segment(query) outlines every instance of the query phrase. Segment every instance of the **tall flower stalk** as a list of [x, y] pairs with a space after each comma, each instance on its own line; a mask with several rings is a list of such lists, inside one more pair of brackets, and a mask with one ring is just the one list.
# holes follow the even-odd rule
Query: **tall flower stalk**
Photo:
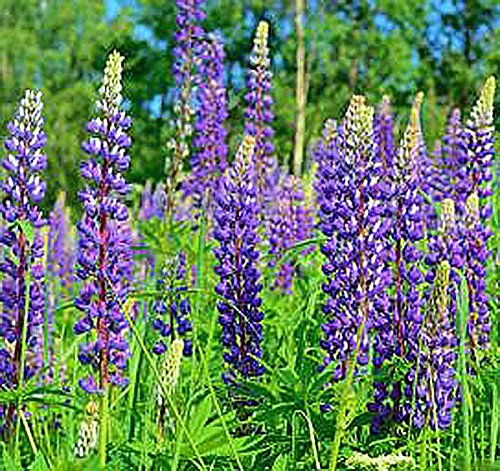
[[166, 220], [169, 224], [174, 216], [175, 198], [181, 175], [183, 161], [190, 155], [190, 142], [193, 131], [192, 118], [194, 113], [193, 102], [193, 89], [199, 82], [200, 77], [199, 73], [200, 59], [198, 55], [200, 44], [204, 36], [204, 31], [200, 23], [206, 17], [202, 8], [206, 0], [176, 0], [177, 12], [176, 21], [178, 28], [175, 34], [174, 39], [176, 44], [173, 50], [174, 61], [173, 72], [177, 89], [174, 106], [175, 120], [175, 137], [170, 140], [168, 144], [171, 155], [165, 162], [166, 182], [166, 199], [165, 204]]
[[464, 226], [465, 264], [465, 276], [467, 283], [469, 315], [467, 323], [467, 331], [469, 342], [469, 353], [474, 361], [478, 360], [479, 351], [489, 346], [491, 326], [488, 303], [486, 263], [492, 252], [487, 248], [487, 241], [491, 234], [491, 230], [480, 220], [480, 205], [477, 193], [472, 193], [466, 201], [466, 208]]
[[217, 192], [220, 178], [227, 168], [227, 155], [226, 132], [224, 123], [228, 116], [226, 92], [224, 81], [224, 51], [220, 36], [210, 35], [200, 44], [200, 63], [199, 72], [201, 76], [200, 84], [195, 95], [196, 116], [195, 120], [193, 144], [194, 150], [191, 160], [192, 170], [190, 177], [184, 182], [184, 194], [192, 197], [195, 208], [204, 212], [209, 218], [213, 210], [213, 194]]
[[277, 182], [278, 174], [277, 162], [273, 156], [274, 152], [274, 147], [272, 140], [274, 133], [272, 126], [274, 116], [272, 110], [273, 100], [271, 95], [272, 85], [272, 75], [268, 44], [269, 26], [267, 22], [261, 21], [258, 25], [254, 40], [253, 50], [250, 59], [250, 66], [247, 77], [247, 92], [245, 96], [247, 107], [245, 114], [245, 134], [254, 137], [255, 141], [254, 163], [259, 204], [263, 203], [268, 197]]
[[393, 167], [386, 176], [390, 186], [383, 185], [385, 198], [384, 210], [390, 223], [387, 234], [389, 247], [386, 260], [392, 272], [392, 282], [394, 288], [385, 322], [380, 324], [376, 330], [373, 361], [376, 373], [374, 385], [374, 401], [368, 405], [368, 410], [374, 413], [372, 430], [377, 433], [383, 425], [391, 419], [398, 421], [403, 420], [402, 402], [403, 398], [402, 382], [391, 382], [392, 371], [388, 371], [388, 378], [382, 375], [386, 365], [395, 357], [406, 358], [419, 335], [423, 319], [421, 290], [425, 280], [421, 265], [424, 255], [419, 244], [425, 236], [425, 226], [424, 199], [422, 195], [422, 176], [418, 167], [421, 134], [420, 127], [420, 112], [423, 96], [420, 92], [416, 97], [411, 112], [411, 116], [398, 149], [394, 152]]
[[[340, 447], [345, 432], [349, 403], [355, 374], [368, 364], [371, 332], [387, 329], [389, 305], [386, 288], [391, 276], [386, 263], [387, 252], [386, 241], [387, 221], [384, 215], [384, 203], [380, 186], [381, 164], [376, 157], [373, 132], [373, 108], [366, 105], [364, 96], [353, 96], [343, 121], [333, 142], [337, 149], [331, 154], [335, 159], [324, 161], [322, 171], [323, 188], [331, 197], [322, 196], [320, 210], [320, 227], [328, 239], [321, 249], [327, 260], [323, 266], [323, 272], [327, 279], [322, 288], [328, 297], [323, 309], [327, 319], [322, 327], [324, 335], [320, 345], [325, 351], [323, 367], [333, 364], [333, 381], [345, 380], [339, 410], [336, 415], [336, 430], [331, 447], [330, 470], [336, 470]], [[324, 405], [323, 410], [329, 410], [328, 405]], [[331, 176], [325, 181], [324, 174]]]
[[494, 135], [493, 110], [495, 87], [495, 77], [489, 77], [482, 89], [480, 95], [472, 110], [465, 129], [465, 139], [467, 146], [467, 156], [465, 168], [469, 183], [464, 220], [466, 255], [465, 273], [467, 280], [469, 303], [469, 317], [467, 326], [469, 338], [469, 347], [472, 358], [476, 359], [480, 349], [486, 348], [489, 343], [490, 325], [488, 305], [488, 297], [486, 289], [486, 261], [491, 253], [488, 249], [488, 242], [492, 234], [489, 223], [492, 212], [491, 198], [494, 192], [491, 184], [493, 177], [491, 168], [494, 161]]
[[364, 97], [354, 95], [338, 133], [336, 159], [319, 170], [330, 177], [322, 186], [328, 196], [321, 199], [320, 214], [320, 228], [328, 238], [321, 249], [327, 260], [323, 266], [323, 271], [327, 279], [322, 287], [328, 298], [323, 310], [328, 320], [322, 325], [324, 336], [320, 346], [325, 350], [324, 367], [334, 362], [333, 381], [344, 379], [356, 355], [358, 364], [366, 365], [368, 361], [368, 331], [381, 320], [384, 312], [388, 311], [388, 302], [385, 292], [389, 274], [384, 263], [385, 252], [384, 239], [387, 226], [384, 222], [377, 177], [379, 163], [375, 159], [373, 140], [373, 109], [365, 104]]
[[491, 184], [493, 176], [491, 169], [494, 158], [494, 135], [493, 108], [495, 88], [495, 77], [489, 77], [481, 91], [480, 96], [472, 110], [465, 129], [466, 137], [468, 158], [466, 166], [469, 177], [469, 189], [468, 196], [474, 193], [478, 194], [480, 205], [480, 216], [482, 221], [487, 222], [491, 215], [492, 211], [491, 201], [489, 199], [493, 193]]
[[405, 378], [403, 391], [405, 400], [401, 411], [404, 419], [418, 429], [428, 426], [434, 429], [450, 427], [457, 391], [457, 383], [455, 377], [455, 363], [457, 359], [456, 311], [460, 272], [464, 263], [463, 245], [461, 241], [461, 235], [455, 217], [455, 206], [453, 200], [446, 198], [442, 204], [439, 230], [434, 234], [430, 234], [428, 244], [428, 252], [425, 258], [427, 268], [425, 277], [430, 286], [423, 294], [424, 300], [423, 317], [418, 334], [413, 342], [408, 342], [408, 353], [406, 357], [410, 364], [410, 368]]
[[128, 384], [124, 373], [130, 353], [126, 334], [128, 327], [122, 308], [129, 290], [132, 275], [131, 244], [131, 233], [127, 225], [129, 215], [123, 199], [129, 188], [122, 174], [129, 167], [130, 159], [127, 151], [132, 141], [127, 133], [131, 126], [131, 120], [120, 107], [122, 101], [121, 82], [123, 57], [115, 50], [108, 59], [97, 105], [99, 116], [89, 121], [87, 128], [90, 135], [81, 147], [89, 157], [81, 163], [81, 173], [87, 184], [80, 197], [84, 207], [84, 215], [78, 226], [78, 276], [85, 282], [75, 304], [84, 316], [73, 326], [76, 335], [85, 335], [89, 341], [81, 343], [79, 357], [82, 364], [89, 365], [97, 377], [90, 375], [80, 380], [81, 387], [88, 393], [104, 392], [110, 384], [120, 386]]
[[48, 249], [47, 260], [47, 268], [53, 278], [57, 278], [60, 282], [62, 288], [66, 289], [70, 289], [74, 281], [74, 250], [71, 231], [70, 211], [65, 202], [65, 193], [61, 192], [49, 217]]
[[153, 307], [154, 312], [152, 326], [158, 337], [153, 347], [153, 352], [157, 355], [163, 355], [174, 341], [179, 338], [183, 340], [183, 354], [189, 357], [192, 353], [192, 342], [189, 336], [192, 330], [191, 315], [191, 307], [189, 298], [186, 293], [188, 287], [186, 264], [186, 256], [184, 252], [180, 252], [178, 256], [174, 257], [165, 264], [157, 281], [157, 289], [161, 292], [161, 296], [155, 300]]
[[466, 136], [459, 109], [454, 109], [451, 114], [448, 121], [442, 147], [443, 159], [443, 175], [445, 179], [445, 183], [442, 189], [443, 193], [443, 197], [451, 197], [455, 202], [456, 208], [459, 215], [463, 214], [465, 201], [467, 197], [468, 190], [466, 164], [467, 162], [467, 147]]
[[[46, 185], [40, 176], [46, 166], [47, 159], [43, 151], [46, 141], [46, 136], [43, 130], [44, 120], [42, 116], [43, 105], [40, 92], [26, 90], [14, 117], [8, 125], [9, 135], [5, 141], [6, 155], [2, 162], [6, 175], [2, 186], [4, 195], [0, 209], [3, 220], [0, 241], [2, 248], [2, 257], [0, 265], [2, 276], [0, 335], [3, 339], [3, 345], [0, 351], [0, 387], [7, 388], [23, 387], [25, 381], [33, 377], [43, 366], [43, 334], [45, 303], [44, 288], [44, 240], [39, 231], [46, 223], [38, 206], [45, 194]], [[1, 405], [0, 415], [12, 420], [15, 406], [11, 404], [7, 410]]]
[[264, 316], [260, 306], [262, 302], [259, 294], [262, 288], [260, 272], [257, 267], [259, 262], [258, 237], [259, 218], [258, 214], [256, 180], [253, 163], [255, 147], [255, 138], [246, 135], [233, 164], [221, 181], [221, 190], [216, 196], [216, 203], [214, 235], [219, 245], [213, 250], [219, 263], [214, 270], [220, 279], [215, 292], [223, 298], [217, 305], [220, 314], [219, 321], [222, 327], [222, 344], [224, 348], [223, 356], [226, 366], [223, 378], [226, 383], [235, 386], [240, 379], [261, 376], [264, 372], [264, 367], [259, 360], [262, 355], [262, 321]]

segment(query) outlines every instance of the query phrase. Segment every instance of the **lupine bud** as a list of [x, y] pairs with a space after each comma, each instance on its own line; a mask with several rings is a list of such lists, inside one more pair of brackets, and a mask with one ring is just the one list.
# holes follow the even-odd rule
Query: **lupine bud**
[[78, 458], [82, 459], [88, 456], [97, 449], [99, 433], [99, 423], [97, 406], [94, 401], [90, 401], [85, 408], [85, 415], [80, 425], [77, 440], [74, 449], [74, 455]]
[[[185, 346], [182, 338], [178, 338], [173, 341], [167, 355], [165, 357], [161, 370], [161, 378], [170, 395], [174, 389], [175, 390], [178, 381], [183, 353]], [[159, 387], [158, 390], [157, 403], [159, 407], [164, 405], [165, 399], [163, 388]]]

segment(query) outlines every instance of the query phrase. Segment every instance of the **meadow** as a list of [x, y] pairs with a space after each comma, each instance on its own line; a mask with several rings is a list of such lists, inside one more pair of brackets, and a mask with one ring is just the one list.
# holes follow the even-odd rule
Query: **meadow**
[[[124, 66], [130, 58], [113, 49], [107, 59], [81, 145], [79, 176], [84, 184], [73, 196], [60, 187], [54, 207], [46, 212], [47, 164], [56, 157], [45, 151], [53, 135], [45, 131], [45, 96], [34, 87], [24, 91], [4, 133], [1, 177], [0, 469], [13, 470], [319, 470], [500, 470], [500, 401], [498, 329], [498, 188], [495, 178], [494, 77], [485, 77], [481, 89], [469, 91], [475, 97], [471, 108], [448, 110], [447, 124], [433, 148], [427, 144], [422, 118], [426, 90], [417, 93], [404, 116], [395, 116], [389, 95], [372, 104], [363, 94], [353, 94], [337, 120], [325, 115], [322, 134], [303, 153], [295, 153], [292, 168], [281, 165], [276, 147], [271, 29], [264, 19], [256, 25], [245, 77], [241, 132], [227, 124], [230, 105], [223, 37], [205, 29], [204, 0], [177, 0], [173, 50], [174, 104], [165, 147], [165, 173], [155, 181], [129, 182], [127, 174], [134, 159], [134, 115], [129, 113]], [[295, 137], [303, 146], [305, 129], [298, 125]], [[303, 100], [303, 84], [297, 79], [297, 102]]]

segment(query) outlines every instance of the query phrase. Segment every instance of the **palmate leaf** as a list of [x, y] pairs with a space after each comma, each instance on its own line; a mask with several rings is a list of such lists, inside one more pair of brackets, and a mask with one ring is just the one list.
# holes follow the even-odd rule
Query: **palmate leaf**
[[[191, 408], [188, 415], [189, 419], [186, 425], [195, 444], [202, 457], [209, 456], [232, 457], [233, 452], [223, 425], [223, 420], [228, 426], [235, 425], [235, 417], [233, 412], [226, 413], [222, 416], [218, 416], [213, 408], [212, 398], [207, 396], [200, 401], [195, 403]], [[257, 450], [262, 437], [248, 436], [250, 437], [232, 437], [232, 445], [238, 455], [243, 455], [252, 453]], [[180, 447], [180, 454], [185, 459], [190, 460], [196, 458], [189, 444], [183, 441]]]
[[288, 461], [289, 463], [288, 456], [286, 455], [279, 455], [277, 459], [275, 461], [272, 468], [272, 471], [287, 471], [288, 467]]

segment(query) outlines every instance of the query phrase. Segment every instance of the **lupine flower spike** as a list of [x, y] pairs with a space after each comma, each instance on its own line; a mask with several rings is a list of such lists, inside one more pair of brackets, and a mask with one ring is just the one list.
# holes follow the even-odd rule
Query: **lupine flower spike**
[[[424, 276], [419, 266], [423, 256], [418, 244], [424, 237], [424, 199], [422, 195], [422, 177], [417, 167], [419, 157], [420, 135], [419, 115], [423, 96], [420, 92], [415, 98], [409, 122], [398, 149], [394, 155], [393, 168], [390, 174], [390, 187], [385, 194], [390, 196], [384, 207], [388, 217], [386, 221], [390, 223], [387, 234], [390, 246], [387, 259], [393, 271], [392, 277], [395, 288], [391, 301], [388, 321], [379, 325], [376, 331], [373, 361], [377, 373], [382, 372], [385, 363], [394, 356], [407, 359], [414, 347], [418, 349], [417, 340], [423, 319], [421, 289], [424, 282]], [[388, 384], [387, 380], [377, 378], [374, 383], [374, 401], [368, 405], [368, 410], [375, 413], [372, 424], [372, 430], [376, 433], [391, 416], [398, 422], [404, 419], [401, 402], [403, 398], [402, 383]]]
[[222, 180], [221, 190], [216, 197], [216, 203], [214, 235], [219, 244], [214, 251], [219, 263], [214, 270], [220, 279], [215, 292], [226, 300], [217, 303], [220, 315], [219, 320], [222, 327], [222, 343], [224, 350], [223, 358], [226, 364], [226, 370], [222, 377], [227, 384], [234, 385], [242, 378], [258, 377], [264, 373], [264, 366], [258, 361], [262, 354], [262, 321], [264, 316], [261, 307], [261, 299], [259, 295], [262, 288], [258, 267], [259, 259], [259, 252], [257, 247], [259, 240], [257, 232], [259, 223], [253, 156], [256, 140], [251, 136], [245, 136], [234, 162]]
[[378, 157], [382, 163], [382, 168], [385, 173], [390, 173], [393, 167], [394, 151], [394, 126], [390, 100], [388, 96], [384, 95], [379, 109], [374, 120], [374, 135]]
[[85, 365], [89, 365], [97, 377], [90, 375], [80, 381], [81, 387], [88, 393], [102, 392], [109, 384], [120, 386], [128, 384], [124, 374], [130, 353], [127, 338], [128, 325], [121, 307], [125, 302], [132, 278], [131, 235], [127, 223], [129, 215], [123, 199], [129, 188], [122, 174], [129, 167], [130, 159], [127, 150], [132, 142], [127, 133], [131, 126], [131, 120], [120, 108], [122, 97], [121, 77], [123, 57], [115, 51], [108, 58], [97, 108], [100, 116], [88, 122], [87, 129], [91, 136], [83, 144], [82, 148], [89, 157], [81, 165], [82, 176], [87, 180], [87, 187], [79, 194], [85, 211], [82, 221], [78, 225], [79, 244], [78, 249], [78, 276], [85, 282], [75, 304], [84, 316], [73, 326], [76, 335], [85, 335], [88, 341], [80, 345], [79, 360]]
[[488, 304], [486, 263], [491, 253], [487, 246], [487, 241], [492, 232], [481, 220], [479, 198], [476, 192], [469, 196], [466, 203], [465, 226], [464, 230], [465, 236], [465, 277], [467, 281], [468, 293], [469, 315], [467, 327], [469, 339], [469, 353], [474, 361], [478, 360], [479, 351], [488, 347], [491, 327]]
[[[37, 205], [44, 197], [46, 186], [41, 177], [41, 172], [45, 169], [47, 159], [43, 151], [46, 141], [43, 125], [41, 92], [27, 90], [12, 121], [8, 125], [9, 137], [5, 140], [6, 155], [2, 163], [6, 173], [3, 189], [4, 197], [0, 206], [0, 211], [3, 218], [0, 241], [2, 248], [2, 257], [0, 268], [3, 276], [1, 296], [2, 308], [0, 320], [0, 335], [4, 341], [3, 346], [0, 350], [0, 388], [15, 388], [23, 380], [31, 379], [43, 365], [43, 345], [40, 341], [43, 335], [45, 301], [44, 292], [44, 240], [40, 233], [40, 228], [46, 224]], [[22, 357], [23, 332], [26, 331], [26, 357]], [[0, 414], [4, 415], [5, 411], [1, 409]]]
[[466, 275], [468, 287], [469, 305], [469, 315], [468, 328], [470, 353], [473, 359], [477, 360], [479, 351], [489, 345], [490, 325], [488, 306], [488, 298], [486, 288], [486, 261], [491, 253], [488, 249], [488, 241], [492, 234], [488, 222], [492, 212], [491, 197], [493, 193], [491, 182], [493, 177], [491, 169], [494, 159], [494, 139], [493, 108], [495, 88], [495, 77], [490, 77], [486, 82], [466, 124], [467, 161], [465, 169], [467, 173], [469, 185], [466, 204], [465, 217], [466, 263]]
[[194, 114], [194, 110], [192, 101], [193, 89], [199, 83], [200, 77], [199, 71], [200, 61], [198, 54], [200, 43], [204, 36], [204, 31], [200, 23], [206, 17], [202, 8], [206, 0], [176, 0], [177, 12], [176, 21], [178, 28], [174, 37], [176, 45], [173, 51], [174, 59], [173, 72], [177, 88], [174, 110], [176, 116], [175, 121], [175, 137], [167, 143], [171, 153], [170, 158], [165, 160], [166, 186], [166, 193], [165, 208], [167, 220], [171, 219], [174, 215], [174, 202], [176, 193], [181, 177], [182, 163], [189, 156], [191, 136], [193, 132], [192, 125], [192, 118]]
[[192, 354], [192, 342], [189, 337], [192, 330], [192, 325], [190, 317], [191, 311], [190, 301], [186, 293], [188, 286], [186, 264], [186, 255], [182, 251], [178, 256], [167, 259], [166, 263], [161, 271], [161, 275], [157, 281], [157, 285], [158, 291], [162, 294], [159, 298], [155, 300], [153, 308], [154, 312], [152, 323], [152, 328], [157, 334], [157, 338], [152, 350], [155, 354], [160, 356], [164, 354], [168, 351], [168, 339], [172, 342], [177, 338], [183, 338], [184, 355], [189, 356]]
[[193, 143], [194, 151], [191, 161], [192, 169], [191, 175], [184, 183], [184, 194], [192, 197], [195, 208], [199, 211], [203, 210], [209, 219], [213, 211], [213, 194], [218, 191], [218, 186], [220, 178], [227, 168], [227, 157], [226, 132], [224, 123], [228, 115], [226, 93], [224, 82], [224, 51], [220, 36], [210, 35], [200, 46], [200, 72], [202, 79], [196, 94], [196, 116]]
[[[283, 177], [278, 187], [275, 199], [269, 204], [267, 220], [267, 234], [269, 238], [270, 249], [269, 251], [273, 258], [270, 263], [271, 268], [278, 266], [275, 283], [275, 287], [285, 293], [291, 294], [294, 275], [296, 271], [297, 260], [292, 257], [287, 253], [294, 245], [311, 237], [312, 229], [312, 218], [309, 210], [305, 204], [305, 197], [300, 180], [293, 176], [288, 175]], [[284, 261], [280, 261], [284, 257], [288, 258]]]
[[324, 367], [333, 362], [333, 380], [337, 381], [345, 378], [355, 355], [359, 365], [364, 366], [368, 363], [369, 331], [375, 326], [380, 329], [387, 324], [388, 300], [384, 291], [390, 274], [386, 269], [384, 240], [387, 227], [382, 218], [377, 175], [380, 163], [375, 159], [373, 141], [373, 109], [365, 104], [365, 97], [353, 96], [337, 138], [336, 151], [331, 154], [334, 158], [332, 171], [323, 170], [322, 174], [328, 178], [322, 186], [326, 193], [320, 200], [320, 227], [329, 240], [320, 248], [327, 259], [322, 268], [327, 280], [322, 287], [328, 298], [323, 310], [328, 320], [322, 326], [324, 334], [321, 345], [325, 352]]
[[62, 287], [67, 289], [71, 288], [74, 278], [74, 249], [71, 231], [71, 225], [69, 208], [65, 204], [66, 195], [63, 191], [59, 195], [53, 210], [50, 215], [49, 220], [47, 267], [52, 276], [59, 279]]
[[259, 204], [264, 202], [269, 196], [278, 179], [278, 166], [274, 156], [274, 147], [272, 140], [274, 133], [272, 126], [274, 116], [272, 110], [273, 99], [271, 95], [272, 83], [272, 73], [270, 68], [271, 62], [269, 56], [268, 40], [269, 26], [267, 22], [261, 21], [258, 25], [254, 40], [254, 45], [250, 60], [250, 67], [247, 77], [247, 92], [245, 96], [247, 107], [245, 115], [245, 134], [255, 137], [255, 144], [254, 161]]
[[[324, 199], [331, 200], [335, 195], [335, 167], [338, 161], [338, 150], [337, 146], [338, 126], [335, 120], [330, 119], [325, 122], [322, 136], [317, 142], [313, 150], [313, 157], [317, 165], [314, 187], [316, 191], [316, 203], [320, 209]], [[329, 231], [330, 224], [322, 225], [320, 218], [320, 229]]]
[[448, 427], [451, 423], [451, 417], [456, 398], [455, 366], [457, 341], [455, 329], [457, 289], [460, 281], [459, 272], [463, 265], [464, 259], [455, 217], [455, 209], [453, 200], [445, 199], [442, 204], [441, 223], [439, 231], [435, 234], [430, 236], [428, 252], [425, 258], [428, 268], [425, 279], [430, 285], [429, 289], [424, 293], [425, 311], [418, 335], [413, 343], [409, 344], [409, 351], [407, 357], [412, 363], [405, 379], [404, 393], [406, 402], [403, 408], [403, 415], [410, 424], [419, 429], [427, 425], [434, 429]]
[[465, 208], [465, 202], [469, 190], [468, 183], [468, 173], [466, 168], [467, 160], [467, 147], [466, 134], [462, 123], [459, 109], [454, 109], [451, 114], [447, 124], [446, 133], [443, 139], [442, 154], [443, 152], [443, 168], [441, 174], [445, 179], [442, 189], [442, 198], [451, 197], [455, 202], [457, 214], [463, 215]]
[[495, 89], [495, 77], [490, 77], [486, 82], [481, 92], [480, 96], [472, 110], [466, 125], [466, 136], [468, 157], [467, 166], [470, 182], [469, 195], [477, 193], [480, 204], [480, 216], [483, 221], [487, 221], [490, 218], [492, 211], [491, 201], [487, 200], [492, 196], [493, 192], [491, 185], [492, 177], [492, 173], [491, 168], [493, 164], [494, 156], [494, 137], [493, 108]]

